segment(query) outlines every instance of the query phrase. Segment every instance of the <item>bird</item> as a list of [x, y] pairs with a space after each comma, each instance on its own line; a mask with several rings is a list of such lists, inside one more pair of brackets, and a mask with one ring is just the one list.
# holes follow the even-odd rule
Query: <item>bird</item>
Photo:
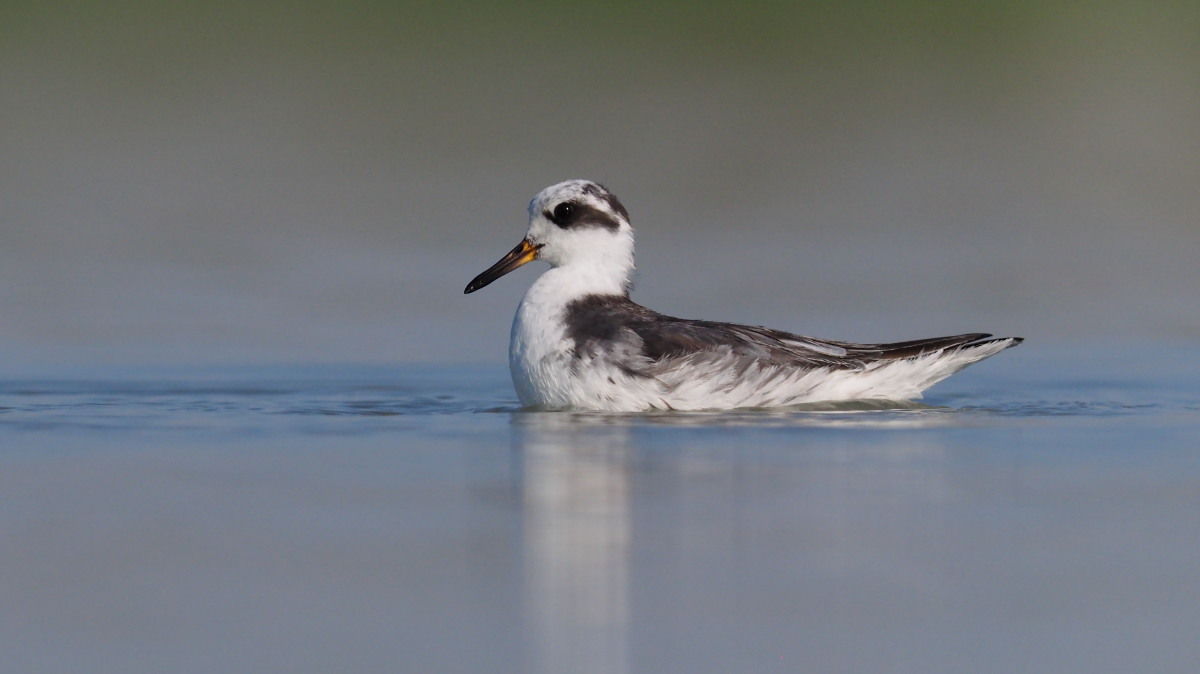
[[974, 333], [890, 343], [864, 344], [813, 338], [770, 328], [667, 316], [635, 303], [630, 297], [634, 255], [634, 233], [628, 212], [613, 192], [596, 182], [575, 178], [546, 187], [529, 202], [529, 227], [523, 241], [465, 286], [468, 295], [535, 259], [551, 266], [533, 282], [518, 307], [511, 327], [509, 361], [514, 387], [523, 408], [607, 412], [690, 411], [780, 407], [855, 400], [904, 401], [920, 398], [924, 390], [966, 366], [1019, 344], [1024, 338]]

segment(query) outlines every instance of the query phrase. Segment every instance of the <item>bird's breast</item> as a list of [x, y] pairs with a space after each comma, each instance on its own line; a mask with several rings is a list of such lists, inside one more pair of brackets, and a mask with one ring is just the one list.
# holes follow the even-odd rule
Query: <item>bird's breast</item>
[[567, 337], [563, 320], [564, 307], [561, 303], [535, 292], [534, 286], [519, 305], [512, 326], [509, 355], [512, 378], [521, 402], [526, 405], [552, 406], [565, 404], [569, 401], [561, 400], [569, 387], [571, 344]]

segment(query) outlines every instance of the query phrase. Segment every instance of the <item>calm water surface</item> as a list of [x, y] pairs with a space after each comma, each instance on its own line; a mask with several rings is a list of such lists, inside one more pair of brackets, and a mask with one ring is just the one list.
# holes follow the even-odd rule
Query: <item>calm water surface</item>
[[344, 367], [89, 373], [0, 382], [0, 671], [362, 671], [525, 672], [868, 671], [1194, 671], [1200, 656], [1200, 349], [1032, 349], [1028, 344], [943, 382], [921, 405], [683, 414], [611, 415], [519, 412], [504, 367]]

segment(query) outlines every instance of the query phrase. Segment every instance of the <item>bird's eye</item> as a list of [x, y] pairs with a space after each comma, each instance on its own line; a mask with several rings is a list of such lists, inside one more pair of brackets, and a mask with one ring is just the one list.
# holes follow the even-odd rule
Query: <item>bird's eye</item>
[[564, 202], [559, 204], [554, 208], [551, 220], [561, 227], [565, 226], [568, 221], [575, 212], [576, 208], [574, 204], [569, 202]]

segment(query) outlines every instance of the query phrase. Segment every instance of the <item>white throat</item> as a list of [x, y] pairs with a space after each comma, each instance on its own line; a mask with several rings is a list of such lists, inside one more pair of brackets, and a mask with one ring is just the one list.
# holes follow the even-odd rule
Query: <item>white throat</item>
[[553, 266], [534, 283], [535, 287], [543, 286], [539, 291], [561, 298], [565, 301], [593, 294], [614, 294], [623, 295], [628, 292], [631, 274], [634, 268], [634, 245], [632, 231], [627, 229], [617, 232], [599, 230], [573, 232], [545, 248], [541, 257]]

